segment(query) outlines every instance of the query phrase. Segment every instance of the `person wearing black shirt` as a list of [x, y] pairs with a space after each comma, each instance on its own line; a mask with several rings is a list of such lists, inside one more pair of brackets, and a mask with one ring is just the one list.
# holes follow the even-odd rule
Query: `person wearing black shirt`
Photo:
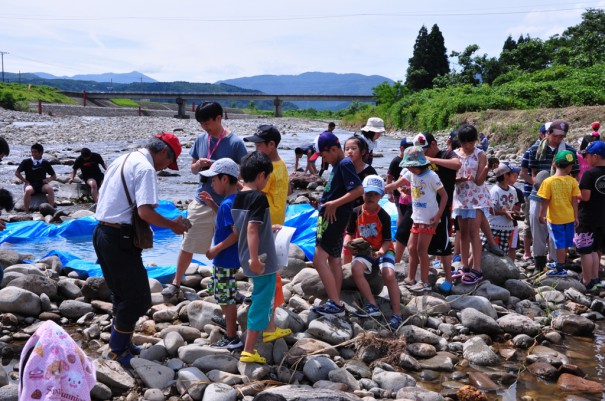
[[104, 170], [107, 170], [107, 166], [100, 154], [92, 152], [87, 148], [81, 148], [81, 154], [75, 161], [68, 184], [73, 182], [78, 169], [81, 169], [82, 173], [79, 177], [89, 186], [93, 200], [96, 203], [98, 199], [98, 191], [104, 178], [104, 175], [99, 166], [102, 166]]
[[[49, 204], [54, 207], [54, 189], [49, 184], [52, 180], [56, 179], [56, 174], [49, 161], [42, 158], [44, 150], [42, 144], [36, 143], [31, 147], [31, 158], [24, 159], [17, 168], [15, 175], [18, 179], [24, 183], [24, 211], [28, 214], [31, 197], [33, 194], [44, 193], [47, 195]], [[25, 172], [25, 177], [20, 173]]]

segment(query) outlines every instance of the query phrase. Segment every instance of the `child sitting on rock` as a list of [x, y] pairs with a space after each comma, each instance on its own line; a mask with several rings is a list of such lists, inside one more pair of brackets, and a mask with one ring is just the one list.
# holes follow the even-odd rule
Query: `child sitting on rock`
[[[374, 269], [379, 268], [388, 291], [393, 314], [389, 322], [390, 327], [395, 330], [401, 325], [402, 321], [400, 306], [400, 293], [395, 273], [394, 247], [391, 236], [391, 217], [378, 203], [384, 193], [385, 184], [383, 179], [376, 175], [369, 175], [363, 180], [364, 196], [364, 204], [355, 208], [347, 227], [343, 246], [350, 251], [354, 258], [351, 263], [352, 276], [359, 291], [368, 303], [364, 305], [361, 311], [355, 314], [361, 317], [375, 317], [380, 316], [381, 312], [377, 305], [365, 275], [372, 274]], [[369, 242], [371, 248], [369, 254], [360, 255], [356, 248], [352, 247], [351, 243], [354, 238], [362, 238]]]

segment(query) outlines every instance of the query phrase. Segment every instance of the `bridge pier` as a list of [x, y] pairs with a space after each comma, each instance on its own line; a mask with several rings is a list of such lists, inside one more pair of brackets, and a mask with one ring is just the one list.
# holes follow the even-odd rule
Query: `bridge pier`
[[187, 113], [185, 109], [186, 107], [186, 100], [182, 98], [180, 97], [181, 96], [177, 97], [176, 102], [178, 106], [178, 110], [177, 115], [174, 115], [175, 118], [184, 119], [189, 119], [190, 117]]
[[283, 100], [282, 100], [278, 97], [277, 96], [274, 100], [275, 112], [275, 117], [282, 117], [283, 115]]

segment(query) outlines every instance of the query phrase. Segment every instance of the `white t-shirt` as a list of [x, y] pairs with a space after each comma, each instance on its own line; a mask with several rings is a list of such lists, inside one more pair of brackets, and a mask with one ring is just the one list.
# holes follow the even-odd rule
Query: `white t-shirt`
[[431, 223], [431, 219], [437, 214], [439, 207], [436, 198], [438, 189], [443, 188], [443, 184], [436, 173], [428, 169], [419, 175], [415, 175], [405, 168], [402, 172], [405, 179], [411, 183], [412, 209], [412, 219], [414, 223], [427, 224]]
[[[96, 212], [96, 219], [104, 222], [124, 224], [132, 224], [132, 211], [125, 193], [121, 175], [121, 169], [124, 159], [129, 155], [122, 155], [109, 166], [105, 174], [105, 178], [100, 189]], [[139, 149], [138, 151], [132, 152], [126, 161], [124, 168], [124, 176], [129, 192], [132, 201], [138, 206], [150, 204], [154, 207], [158, 204], [157, 177], [152, 157], [147, 149]]]
[[[513, 210], [514, 205], [518, 202], [517, 192], [513, 187], [509, 185], [507, 190], [502, 189], [499, 185], [494, 185], [490, 190], [490, 195], [492, 206], [494, 211], [509, 210]], [[514, 222], [503, 215], [493, 215], [489, 212], [488, 219], [491, 230], [514, 230]]]

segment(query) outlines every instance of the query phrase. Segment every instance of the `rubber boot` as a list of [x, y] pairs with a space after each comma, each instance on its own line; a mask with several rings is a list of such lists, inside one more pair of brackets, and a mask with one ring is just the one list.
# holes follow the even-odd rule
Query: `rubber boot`
[[542, 270], [545, 268], [546, 268], [547, 257], [545, 256], [535, 256], [534, 258], [536, 271], [537, 270]]
[[120, 331], [113, 326], [112, 326], [110, 338], [109, 343], [110, 351], [107, 358], [118, 361], [122, 366], [126, 367], [130, 367], [130, 361], [134, 356], [128, 347], [131, 342], [132, 332], [124, 332]]

